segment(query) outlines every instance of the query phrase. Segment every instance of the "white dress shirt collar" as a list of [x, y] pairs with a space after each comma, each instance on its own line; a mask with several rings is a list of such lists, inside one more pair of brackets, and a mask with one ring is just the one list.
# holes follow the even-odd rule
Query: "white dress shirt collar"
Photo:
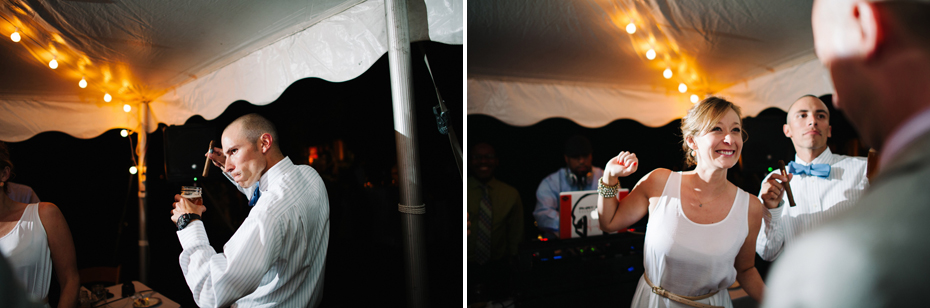
[[831, 165], [838, 161], [831, 151], [828, 146], [823, 152], [811, 161], [811, 163], [804, 162], [797, 154], [795, 158], [795, 162], [803, 165], [820, 164], [826, 164]]
[[265, 172], [260, 178], [258, 182], [260, 191], [265, 192], [271, 184], [271, 182], [277, 179], [287, 171], [293, 164], [287, 156]]
[[879, 166], [887, 166], [900, 151], [917, 138], [930, 130], [930, 108], [927, 108], [917, 115], [906, 121], [903, 125], [896, 129], [883, 145]]

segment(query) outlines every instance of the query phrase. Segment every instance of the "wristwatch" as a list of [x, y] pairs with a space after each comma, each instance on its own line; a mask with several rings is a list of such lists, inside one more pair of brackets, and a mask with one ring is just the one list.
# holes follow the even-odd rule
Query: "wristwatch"
[[181, 215], [178, 219], [176, 223], [178, 230], [179, 231], [183, 230], [192, 220], [197, 219], [201, 219], [201, 216], [197, 214], [190, 213], [186, 213]]

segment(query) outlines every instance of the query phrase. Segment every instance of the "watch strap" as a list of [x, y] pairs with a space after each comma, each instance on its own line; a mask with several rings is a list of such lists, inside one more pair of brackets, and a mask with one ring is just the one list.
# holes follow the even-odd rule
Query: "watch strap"
[[201, 216], [197, 214], [189, 213], [185, 213], [180, 216], [177, 222], [178, 231], [181, 231], [189, 225], [189, 223], [195, 219], [201, 219]]

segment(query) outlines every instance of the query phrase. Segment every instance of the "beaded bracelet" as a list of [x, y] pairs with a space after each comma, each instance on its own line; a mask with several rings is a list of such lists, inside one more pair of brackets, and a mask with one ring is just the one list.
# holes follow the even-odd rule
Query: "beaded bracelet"
[[603, 183], [603, 179], [598, 179], [598, 194], [605, 198], [612, 198], [616, 197], [620, 186], [619, 180], [614, 186], [609, 186]]

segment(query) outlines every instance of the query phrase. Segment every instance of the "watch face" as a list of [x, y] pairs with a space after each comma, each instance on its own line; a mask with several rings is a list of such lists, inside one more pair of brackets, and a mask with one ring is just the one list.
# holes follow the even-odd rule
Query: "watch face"
[[189, 222], [189, 215], [187, 214], [183, 214], [178, 218], [177, 222], [177, 226], [179, 231], [183, 229]]

